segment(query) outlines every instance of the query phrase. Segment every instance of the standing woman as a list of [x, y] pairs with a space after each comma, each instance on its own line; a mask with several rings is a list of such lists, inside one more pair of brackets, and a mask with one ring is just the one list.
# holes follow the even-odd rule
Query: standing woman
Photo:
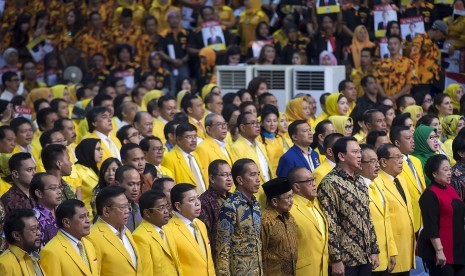
[[[438, 141], [438, 137], [436, 129], [430, 126], [423, 125], [419, 125], [414, 132], [414, 139], [415, 149], [412, 154], [414, 156], [420, 159], [423, 169], [424, 169], [427, 160], [431, 157], [435, 155], [439, 147]], [[429, 185], [431, 179], [425, 178], [427, 186]]]
[[310, 105], [308, 99], [305, 97], [298, 97], [300, 98], [295, 98], [289, 101], [286, 106], [286, 111], [285, 111], [289, 126], [293, 121], [299, 120], [303, 120], [307, 121], [312, 128], [313, 130], [316, 125], [312, 119], [311, 121], [311, 114]]
[[82, 192], [82, 200], [85, 204], [90, 214], [92, 214], [92, 211], [90, 203], [93, 191], [93, 190], [97, 185], [99, 180], [98, 176], [99, 172], [97, 165], [101, 160], [103, 155], [100, 139], [90, 138], [86, 139], [83, 139], [77, 146], [75, 151], [77, 160], [76, 165], [76, 169], [78, 173], [82, 178], [82, 184], [81, 188]]
[[423, 220], [423, 229], [420, 234], [418, 244], [418, 251], [419, 255], [425, 262], [431, 276], [465, 275], [465, 252], [464, 208], [464, 204], [454, 189], [450, 184], [451, 178], [451, 168], [447, 157], [443, 155], [435, 155], [428, 159], [425, 165], [425, 175], [432, 180], [431, 185], [425, 190], [420, 198], [419, 202]]
[[90, 203], [92, 210], [92, 214], [95, 218], [96, 214], [96, 197], [101, 190], [106, 187], [110, 186], [115, 185], [115, 175], [116, 169], [122, 166], [122, 163], [116, 158], [110, 157], [103, 162], [98, 175], [98, 183], [94, 188], [92, 192], [92, 197]]
[[270, 161], [271, 168], [273, 172], [276, 171], [279, 161], [281, 157], [285, 152], [283, 144], [283, 138], [278, 134], [279, 116], [279, 111], [275, 106], [267, 104], [262, 108], [261, 115], [261, 125], [260, 140], [265, 146], [267, 155]]

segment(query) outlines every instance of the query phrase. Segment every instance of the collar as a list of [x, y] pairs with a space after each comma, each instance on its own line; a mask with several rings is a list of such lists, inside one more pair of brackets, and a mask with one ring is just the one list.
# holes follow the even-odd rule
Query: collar
[[187, 225], [189, 225], [193, 222], [195, 222], [195, 219], [191, 221], [191, 220], [188, 219], [179, 213], [180, 212], [175, 211], [176, 216], [180, 218], [183, 222], [184, 223]]
[[62, 229], [59, 230], [63, 233], [61, 234], [64, 234], [74, 245], [78, 246], [76, 245], [81, 241], [77, 239], [73, 236]]
[[337, 164], [335, 168], [335, 169], [341, 177], [347, 180], [357, 180], [357, 179], [359, 176], [360, 175], [356, 172], [354, 172], [354, 176], [353, 177], [351, 176], [339, 166]]
[[395, 177], [391, 176], [391, 175], [384, 171], [383, 172], [387, 175], [385, 176], [389, 176], [387, 177], [392, 181], [394, 181]]
[[337, 164], [328, 158], [326, 158], [326, 159], [330, 165], [334, 168], [336, 165]]
[[361, 177], [366, 185], [369, 186], [373, 181], [363, 176], [361, 176]]
[[161, 230], [164, 230], [162, 228], [157, 226], [154, 224], [152, 224], [155, 229], [157, 232], [158, 233], [160, 233]]
[[287, 220], [289, 217], [289, 212], [285, 212], [281, 214], [274, 208], [268, 205], [265, 207], [265, 211], [266, 210], [272, 214], [273, 214], [273, 218], [277, 218], [283, 220]]
[[243, 193], [238, 190], [237, 190], [233, 193], [235, 194], [243, 201], [248, 205], [252, 207], [254, 203], [255, 201], [256, 203], [256, 199], [254, 195], [252, 195], [252, 199], [249, 200]]
[[178, 146], [177, 146], [181, 152], [184, 158], [189, 158], [189, 156], [192, 156], [193, 157], [192, 153], [187, 153], [182, 149]]
[[19, 260], [25, 259], [25, 256], [27, 256], [31, 258], [40, 259], [40, 255], [36, 252], [31, 252], [33, 253], [29, 254], [21, 248], [17, 246], [13, 245], [10, 244], [8, 249], [9, 249], [12, 254]]
[[207, 190], [208, 191], [213, 195], [218, 198], [222, 198], [225, 199], [231, 195], [231, 193], [230, 192], [226, 192], [226, 196], [221, 195], [218, 191], [214, 189], [212, 185], [211, 184]]
[[43, 205], [38, 204], [33, 208], [37, 210], [36, 211], [41, 213], [42, 214], [47, 217], [53, 217], [53, 215], [52, 211], [43, 206]]
[[21, 151], [22, 152], [32, 153], [32, 147], [29, 143], [26, 147], [20, 146], [22, 145], [17, 144], [18, 147]]
[[247, 139], [241, 135], [241, 137], [243, 137], [246, 142], [249, 146], [250, 147], [254, 148], [258, 145], [257, 144], [254, 139], [254, 143], [252, 143]]
[[100, 139], [105, 140], [110, 139], [109, 136], [107, 136], [104, 134], [96, 130], [93, 131], [98, 135]]
[[161, 121], [165, 124], [169, 122], [166, 120], [165, 120], [161, 115], [157, 118], [161, 120], [159, 121]]
[[101, 217], [97, 218], [99, 219], [103, 222], [111, 229], [113, 233], [119, 237], [123, 237], [122, 236], [121, 234], [125, 235], [126, 230], [126, 226], [123, 226], [123, 228], [121, 232], [119, 231], [114, 227], [107, 222], [103, 219]]
[[221, 141], [214, 138], [212, 138], [221, 148], [225, 148], [226, 147], [226, 143], [225, 141]]
[[199, 123], [201, 124], [201, 122], [193, 117], [191, 116], [188, 117], [193, 120], [196, 124], [200, 124]]

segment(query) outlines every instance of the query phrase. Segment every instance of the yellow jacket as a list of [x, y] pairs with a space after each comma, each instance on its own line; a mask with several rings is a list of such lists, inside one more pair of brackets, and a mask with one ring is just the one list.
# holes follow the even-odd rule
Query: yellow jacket
[[[0, 256], [0, 275], [16, 276], [17, 275], [34, 275], [34, 266], [32, 262], [31, 257], [24, 251], [18, 247], [11, 244], [8, 249]], [[46, 275], [42, 268], [41, 269], [44, 276]]]
[[12, 185], [1, 178], [0, 179], [0, 197], [8, 191], [12, 186]]
[[202, 157], [200, 162], [203, 162], [202, 166], [208, 169], [209, 164], [215, 160], [220, 159], [226, 160], [231, 167], [232, 165], [232, 153], [229, 145], [226, 143], [225, 147], [228, 154], [228, 156], [226, 156], [216, 141], [211, 137], [207, 135], [206, 139], [198, 145], [195, 151], [198, 155]]
[[410, 196], [414, 220], [414, 229], [416, 233], [422, 225], [422, 221], [421, 212], [419, 205], [419, 199], [422, 193], [426, 189], [425, 182], [425, 178], [421, 162], [418, 158], [412, 155], [409, 155], [410, 160], [411, 160], [414, 167], [420, 180], [422, 187], [422, 189], [419, 188], [415, 177], [406, 160], [403, 161], [403, 169], [401, 175], [406, 182]]
[[101, 276], [128, 275], [142, 275], [143, 266], [142, 268], [141, 258], [136, 245], [129, 230], [126, 228], [126, 234], [132, 246], [136, 256], [137, 262], [136, 268], [129, 254], [121, 241], [115, 233], [113, 233], [109, 226], [105, 222], [99, 219], [92, 227], [88, 237], [94, 245], [97, 257], [100, 273]]
[[326, 159], [313, 171], [313, 175], [315, 178], [316, 183], [316, 187], [318, 187], [324, 177], [334, 168], [330, 162]]
[[167, 232], [172, 233], [175, 243], [176, 249], [178, 253], [183, 275], [194, 275], [198, 276], [209, 275], [215, 275], [215, 270], [211, 252], [210, 244], [205, 224], [198, 219], [194, 220], [199, 229], [203, 239], [206, 244], [207, 256], [205, 257], [200, 248], [196, 240], [184, 222], [180, 218], [175, 215], [164, 228]]
[[166, 124], [160, 119], [159, 118], [153, 120], [153, 125], [152, 134], [160, 139], [161, 139], [163, 145], [165, 145], [166, 141], [164, 133], [164, 128]]
[[379, 186], [383, 185], [385, 193], [389, 206], [389, 212], [391, 217], [395, 218], [395, 223], [391, 225], [394, 240], [397, 248], [398, 254], [396, 258], [396, 265], [392, 273], [410, 271], [415, 265], [415, 257], [414, 250], [415, 246], [414, 221], [409, 191], [406, 183], [402, 176], [397, 176], [405, 194], [407, 203], [405, 203], [392, 180], [390, 178], [384, 171], [380, 170], [378, 177], [374, 180]]
[[374, 184], [376, 187], [378, 192], [382, 198], [384, 204], [375, 198], [375, 194], [370, 187], [368, 189], [370, 201], [369, 207], [371, 216], [374, 226], [377, 238], [377, 242], [380, 250], [379, 257], [380, 266], [374, 271], [384, 271], [388, 269], [389, 262], [390, 256], [398, 256], [397, 248], [393, 236], [391, 222], [389, 208], [389, 202], [386, 197], [383, 184], [379, 181], [374, 180]]
[[[283, 138], [279, 136], [272, 139], [265, 138], [266, 145], [265, 143], [266, 154], [270, 161], [270, 165], [272, 172], [276, 172], [278, 165], [280, 159], [285, 152]], [[263, 141], [259, 135], [258, 140], [262, 143], [264, 142]]]
[[197, 131], [197, 136], [203, 139], [203, 140], [205, 139], [207, 135], [205, 131], [205, 128], [202, 122], [202, 120], [198, 121], [200, 122], [200, 127], [199, 124], [196, 122], [195, 122], [193, 118], [189, 116], [188, 118], [188, 122], [196, 127]]
[[[182, 154], [181, 150], [177, 145], [172, 150], [165, 155], [161, 164], [172, 172], [174, 179], [176, 183], [188, 183], [196, 185], [194, 177], [188, 163], [187, 163]], [[208, 177], [208, 168], [203, 167], [203, 164], [198, 154], [195, 151], [191, 153], [194, 157], [201, 171], [202, 177], [207, 189], [209, 184]]]
[[[294, 196], [294, 204], [290, 212], [296, 221], [298, 232], [298, 256], [296, 268], [297, 269], [296, 274], [299, 276], [319, 275], [328, 276], [328, 263], [329, 259], [328, 248], [328, 227], [325, 216], [320, 209], [315, 198], [313, 204], [316, 204], [316, 208], [324, 220], [326, 229], [324, 233], [321, 232], [319, 227], [318, 222], [308, 204], [312, 204], [310, 201], [296, 194]], [[323, 274], [319, 274], [322, 270]]]
[[[36, 164], [37, 166], [37, 162], [38, 164], [40, 158], [40, 154], [38, 155], [34, 153], [34, 151], [33, 149], [31, 155], [33, 159], [33, 160]], [[12, 155], [16, 153], [23, 152], [19, 147], [17, 144], [13, 150]], [[32, 144], [31, 145], [32, 147]]]
[[[100, 144], [103, 151], [103, 155], [101, 160], [97, 165], [100, 170], [102, 164], [107, 158], [112, 157], [118, 158], [117, 156], [113, 156], [111, 153], [110, 149], [109, 149], [104, 141], [100, 141], [102, 142]], [[116, 137], [111, 134], [108, 137], [111, 139], [118, 149], [119, 150], [121, 150], [121, 142]], [[100, 139], [100, 137], [94, 132], [90, 133], [89, 133], [84, 136], [83, 139], [91, 138]]]
[[97, 258], [93, 244], [84, 237], [81, 241], [84, 246], [90, 268], [86, 266], [86, 265], [75, 248], [64, 234], [60, 231], [58, 231], [57, 235], [47, 243], [45, 247], [40, 251], [41, 257], [40, 263], [44, 271], [49, 275], [85, 275], [90, 276], [95, 275], [99, 275], [99, 271]]
[[80, 164], [76, 164], [76, 170], [77, 174], [81, 177], [82, 181], [81, 184], [82, 200], [85, 204], [86, 209], [89, 211], [89, 215], [92, 220], [92, 209], [90, 203], [92, 197], [93, 191], [93, 190], [98, 183], [98, 177], [96, 173], [90, 168], [84, 166]]
[[163, 229], [168, 245], [163, 241], [160, 235], [152, 224], [143, 219], [141, 223], [133, 233], [133, 237], [140, 253], [142, 265], [143, 265], [143, 275], [149, 276], [158, 275], [164, 275], [169, 276], [182, 275], [181, 267], [179, 259], [178, 253], [175, 249], [176, 244], [173, 235]]

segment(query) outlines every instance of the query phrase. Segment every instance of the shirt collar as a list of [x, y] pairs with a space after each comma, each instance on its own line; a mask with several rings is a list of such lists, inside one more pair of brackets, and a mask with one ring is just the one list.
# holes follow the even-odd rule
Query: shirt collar
[[[120, 231], [119, 231], [107, 222], [100, 217], [98, 218], [105, 223], [112, 231], [115, 235], [119, 236], [121, 235]], [[125, 234], [126, 230], [126, 226], [123, 226], [123, 228], [121, 232], [124, 234]]]
[[249, 205], [252, 206], [256, 200], [256, 199], [254, 195], [252, 195], [252, 199], [249, 200], [243, 193], [238, 190], [237, 189], [234, 193], [236, 194], [244, 201]]
[[372, 182], [373, 181], [365, 177], [361, 176], [361, 177], [366, 185], [369, 186]]
[[212, 138], [221, 148], [225, 148], [226, 147], [226, 143], [225, 141], [221, 141], [214, 138]]
[[167, 119], [166, 121], [161, 115], [158, 117], [164, 124], [168, 123]]
[[257, 144], [254, 140], [254, 143], [252, 143], [247, 139], [241, 135], [241, 137], [243, 137], [246, 142], [250, 147], [254, 148]]
[[336, 165], [337, 164], [328, 158], [326, 158], [326, 159], [330, 165], [334, 168]]
[[25, 258], [25, 256], [27, 256], [31, 258], [34, 258], [38, 260], [40, 259], [40, 255], [36, 252], [35, 251], [30, 254], [29, 254], [25, 251], [19, 247], [14, 245], [9, 245], [9, 248], [8, 248], [13, 255], [19, 260], [21, 260]]
[[210, 185], [208, 189], [206, 190], [211, 192], [210, 193], [214, 196], [218, 198], [222, 198], [225, 199], [231, 195], [231, 193], [230, 192], [226, 192], [226, 196], [221, 195], [221, 194]]
[[53, 216], [52, 211], [51, 211], [43, 206], [39, 204], [38, 204], [33, 208], [35, 209], [39, 212], [43, 214], [44, 216], [49, 217]]
[[80, 241], [73, 236], [62, 229], [59, 230], [73, 243], [73, 244], [77, 246], [77, 245]]
[[93, 131], [98, 135], [100, 139], [105, 140], [109, 139], [109, 136], [107, 136], [104, 134], [96, 130]]
[[191, 221], [191, 220], [188, 219], [179, 213], [180, 212], [175, 211], [176, 216], [178, 216], [183, 222], [184, 223], [187, 225], [190, 225], [193, 221], [194, 223], [195, 219]]
[[184, 157], [185, 158], [190, 158], [188, 157], [193, 155], [191, 153], [187, 153], [182, 149], [180, 149], [182, 148], [178, 146], [179, 149]]
[[388, 177], [391, 181], [394, 181], [395, 177], [391, 176], [391, 175], [384, 171], [384, 172]]

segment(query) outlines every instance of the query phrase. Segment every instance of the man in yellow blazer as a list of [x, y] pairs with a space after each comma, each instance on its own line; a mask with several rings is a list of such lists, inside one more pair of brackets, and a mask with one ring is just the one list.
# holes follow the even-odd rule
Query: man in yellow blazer
[[414, 252], [415, 246], [415, 239], [413, 213], [410, 196], [407, 186], [404, 179], [400, 175], [403, 169], [402, 165], [403, 157], [399, 149], [395, 146], [391, 144], [384, 144], [378, 149], [377, 154], [381, 169], [378, 178], [374, 180], [378, 184], [384, 186], [386, 198], [389, 205], [390, 216], [396, 220], [392, 225], [392, 231], [398, 254], [396, 258], [396, 265], [391, 273], [408, 273], [411, 269], [415, 267], [415, 256]]
[[215, 160], [221, 159], [227, 161], [230, 166], [232, 166], [232, 154], [231, 150], [229, 146], [225, 140], [228, 132], [227, 123], [222, 116], [214, 113], [211, 113], [206, 116], [205, 121], [207, 136], [199, 145], [196, 149], [196, 153], [203, 158], [201, 158], [204, 167], [208, 168], [209, 164]]
[[164, 132], [164, 128], [166, 124], [170, 121], [172, 121], [177, 111], [176, 108], [176, 99], [169, 95], [163, 95], [158, 99], [157, 103], [160, 115], [158, 118], [153, 121], [153, 135], [161, 139], [163, 144], [167, 143], [166, 142]]
[[41, 241], [41, 234], [39, 222], [38, 222], [32, 209], [14, 209], [6, 219], [4, 223], [4, 232], [6, 239], [9, 244], [9, 248], [0, 256], [0, 275], [46, 275], [38, 262], [38, 254], [35, 252], [40, 249]]
[[194, 151], [197, 147], [197, 133], [194, 125], [187, 123], [181, 123], [176, 129], [176, 138], [177, 144], [173, 150], [166, 154], [161, 164], [173, 172], [173, 176], [176, 183], [189, 183], [195, 185], [199, 194], [203, 193], [208, 187], [208, 173], [206, 168], [202, 164], [200, 156]]
[[164, 158], [164, 154], [163, 154], [166, 150], [160, 138], [153, 136], [143, 138], [140, 142], [139, 145], [144, 154], [146, 162], [150, 163], [150, 164], [154, 165], [157, 171], [157, 179], [164, 176], [173, 177], [173, 173], [167, 168], [161, 165]]
[[343, 135], [339, 133], [334, 133], [327, 135], [324, 140], [323, 146], [326, 152], [325, 153], [326, 157], [324, 161], [314, 170], [313, 175], [315, 177], [316, 183], [316, 187], [318, 187], [323, 178], [336, 166], [335, 159], [332, 151], [332, 147], [337, 140], [342, 137], [343, 137]]
[[95, 247], [100, 273], [101, 276], [128, 275], [142, 275], [143, 269], [139, 252], [130, 232], [125, 226], [127, 222], [131, 208], [125, 193], [125, 188], [118, 186], [112, 186], [104, 188], [100, 191], [96, 198], [97, 213], [99, 217], [97, 221], [91, 228], [89, 238]]
[[143, 217], [142, 223], [138, 227], [133, 233], [133, 237], [141, 256], [141, 262], [143, 266], [143, 275], [149, 276], [158, 275], [165, 275], [169, 276], [182, 275], [181, 266], [179, 260], [178, 252], [175, 250], [176, 246], [173, 234], [167, 231], [164, 227], [168, 222], [170, 218], [170, 206], [164, 193], [160, 191], [151, 190], [144, 193], [139, 199], [139, 205], [140, 211]]
[[205, 224], [197, 218], [201, 211], [201, 204], [196, 191], [196, 187], [190, 184], [181, 183], [174, 186], [171, 192], [171, 203], [175, 214], [165, 227], [166, 231], [173, 234], [175, 242], [176, 249], [178, 253], [183, 275], [215, 275], [215, 270], [213, 260], [211, 253], [210, 243]]
[[102, 164], [106, 159], [110, 157], [114, 157], [121, 160], [120, 151], [121, 147], [121, 143], [118, 139], [111, 135], [113, 128], [111, 119], [110, 114], [106, 108], [98, 106], [92, 109], [87, 113], [86, 117], [89, 125], [89, 131], [91, 132], [84, 136], [83, 139], [90, 138], [95, 138], [101, 140], [101, 145], [103, 152], [103, 156], [101, 160], [98, 164], [99, 169]]
[[421, 211], [419, 205], [419, 199], [421, 195], [426, 188], [425, 182], [425, 178], [422, 165], [420, 160], [411, 154], [415, 148], [413, 135], [408, 127], [404, 126], [396, 126], [390, 130], [390, 137], [392, 144], [399, 148], [403, 156], [403, 169], [401, 175], [406, 181], [411, 200], [412, 208], [414, 219], [414, 225], [415, 233], [418, 232], [422, 225]]
[[294, 204], [290, 212], [296, 221], [298, 232], [298, 248], [297, 269], [296, 273], [298, 276], [317, 275], [328, 276], [328, 264], [329, 260], [328, 247], [328, 227], [325, 216], [320, 209], [317, 198], [317, 190], [315, 184], [315, 179], [310, 171], [303, 167], [296, 167], [289, 172], [288, 177], [294, 192]]
[[83, 275], [87, 276], [100, 275], [97, 258], [93, 244], [85, 238], [90, 232], [90, 223], [89, 214], [83, 202], [75, 199], [71, 199], [62, 202], [58, 207], [56, 211], [56, 218], [57, 224], [60, 229], [55, 237], [49, 241], [41, 251], [41, 258], [40, 263], [47, 275]]
[[181, 103], [181, 107], [188, 116], [189, 123], [195, 126], [197, 130], [197, 136], [203, 141], [206, 137], [205, 128], [201, 121], [204, 117], [205, 112], [204, 103], [201, 97], [189, 93], [185, 95], [182, 99]]
[[362, 169], [359, 173], [367, 186], [369, 195], [370, 203], [369, 207], [377, 238], [378, 245], [380, 249], [379, 258], [380, 265], [373, 271], [372, 275], [384, 275], [394, 269], [396, 263], [397, 249], [392, 232], [391, 219], [389, 208], [389, 203], [386, 197], [383, 184], [378, 181], [373, 181], [378, 177], [379, 167], [378, 158], [373, 146], [365, 144], [361, 144], [362, 156]]

